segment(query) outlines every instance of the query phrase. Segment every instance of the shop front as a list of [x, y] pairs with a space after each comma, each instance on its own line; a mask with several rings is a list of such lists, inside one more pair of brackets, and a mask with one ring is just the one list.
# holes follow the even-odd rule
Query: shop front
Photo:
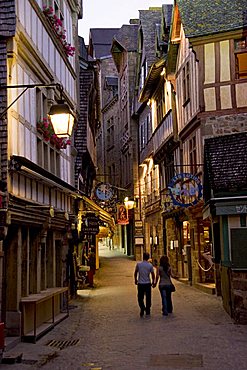
[[187, 173], [180, 173], [173, 178], [168, 187], [165, 197], [163, 217], [163, 222], [167, 243], [167, 252], [169, 256], [173, 270], [178, 278], [185, 282], [214, 294], [215, 288], [215, 268], [213, 260], [211, 224], [209, 219], [203, 220], [203, 216], [202, 211], [204, 203], [202, 199], [202, 186], [199, 178], [194, 175]]
[[83, 287], [85, 283], [93, 284], [89, 281], [90, 271], [99, 269], [99, 241], [103, 238], [107, 238], [109, 235], [113, 235], [115, 231], [115, 222], [111, 215], [100, 207], [93, 201], [85, 196], [77, 196], [77, 221], [74, 226], [72, 253], [73, 266], [75, 277], [75, 284], [77, 288]]
[[204, 192], [205, 204], [203, 211], [204, 220], [210, 218], [213, 226], [213, 247], [216, 267], [218, 265], [217, 274], [217, 286], [222, 296], [224, 308], [235, 321], [237, 323], [247, 324], [247, 242], [247, 198], [246, 194], [247, 184], [247, 153], [246, 148], [247, 132], [233, 134], [210, 138], [205, 140], [204, 152], [205, 162], [205, 177], [204, 182], [208, 184]]
[[204, 210], [205, 218], [210, 212], [214, 225], [214, 245], [215, 255], [218, 256], [216, 262], [218, 262], [218, 284], [222, 298], [224, 307], [230, 316], [238, 323], [247, 324], [247, 307], [246, 302], [247, 280], [247, 252], [246, 248], [247, 232], [247, 201], [246, 197], [232, 197], [216, 198], [208, 203]]

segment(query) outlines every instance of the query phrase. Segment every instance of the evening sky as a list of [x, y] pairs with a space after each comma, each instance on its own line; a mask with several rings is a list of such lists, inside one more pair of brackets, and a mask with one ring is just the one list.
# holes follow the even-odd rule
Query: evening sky
[[86, 44], [88, 43], [89, 29], [92, 28], [120, 28], [124, 24], [129, 24], [129, 20], [135, 18], [139, 18], [138, 10], [145, 10], [150, 8], [148, 7], [160, 7], [164, 4], [171, 4], [174, 2], [171, 0], [83, 0], [83, 19], [79, 21], [79, 36], [82, 36], [84, 39]]

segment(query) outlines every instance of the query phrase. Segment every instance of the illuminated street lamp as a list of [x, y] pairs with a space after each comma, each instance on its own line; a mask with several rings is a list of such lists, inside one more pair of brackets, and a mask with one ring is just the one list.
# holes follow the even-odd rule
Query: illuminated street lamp
[[48, 114], [49, 117], [51, 121], [54, 131], [57, 136], [62, 138], [66, 137], [70, 137], [72, 134], [73, 127], [74, 123], [74, 116], [71, 110], [67, 104], [66, 104], [62, 98], [62, 91], [63, 91], [61, 86], [57, 87], [60, 89], [61, 97], [57, 104], [52, 105]]
[[50, 84], [40, 84], [18, 85], [0, 85], [0, 90], [6, 88], [6, 89], [11, 88], [22, 88], [24, 89], [11, 104], [0, 113], [0, 118], [1, 120], [7, 111], [29, 88], [42, 87], [56, 87], [60, 92], [60, 99], [57, 104], [52, 105], [48, 114], [51, 120], [52, 125], [54, 130], [54, 132], [59, 138], [71, 137], [74, 123], [74, 116], [71, 110], [67, 104], [66, 104], [62, 98], [63, 92], [63, 88], [60, 84], [54, 83]]
[[129, 210], [129, 209], [133, 209], [135, 205], [135, 201], [133, 200], [129, 200], [128, 196], [127, 198], [126, 196], [124, 200], [125, 207]]

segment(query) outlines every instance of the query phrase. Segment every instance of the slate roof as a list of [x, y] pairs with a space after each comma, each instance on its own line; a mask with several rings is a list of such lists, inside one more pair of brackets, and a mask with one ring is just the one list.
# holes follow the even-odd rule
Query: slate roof
[[111, 49], [112, 41], [114, 36], [119, 30], [119, 28], [91, 28], [90, 31], [90, 35], [94, 50], [96, 59], [103, 57], [111, 55]]
[[116, 40], [125, 50], [129, 52], [133, 51], [137, 51], [138, 37], [138, 31], [139, 25], [137, 24], [131, 24], [129, 25], [123, 25], [120, 29], [118, 33], [114, 36], [114, 40]]
[[161, 25], [162, 9], [163, 8], [158, 8], [160, 9], [150, 10], [139, 10], [139, 12], [140, 22], [143, 34], [143, 39], [145, 54], [146, 59], [148, 67], [157, 60], [156, 53], [156, 35], [157, 25]]
[[231, 30], [240, 29], [247, 25], [247, 4], [246, 0], [177, 0], [182, 22], [185, 32], [186, 37], [195, 37], [208, 35]]
[[171, 4], [163, 4], [162, 7], [162, 12], [164, 17], [165, 27], [170, 27], [172, 22], [172, 19], [173, 5], [171, 0]]
[[211, 188], [214, 194], [221, 192], [230, 192], [247, 191], [247, 132], [241, 133], [221, 136], [210, 138], [205, 140], [204, 153], [204, 166], [205, 170], [204, 189], [208, 192], [206, 198], [210, 198], [209, 193]]
[[11, 37], [15, 35], [16, 22], [15, 9], [15, 0], [4, 0], [6, 1], [1, 0], [0, 3], [0, 36], [7, 37]]
[[79, 40], [79, 53], [80, 57], [84, 59], [85, 60], [87, 60], [88, 59], [87, 50], [85, 43], [84, 38], [79, 36], [78, 38]]

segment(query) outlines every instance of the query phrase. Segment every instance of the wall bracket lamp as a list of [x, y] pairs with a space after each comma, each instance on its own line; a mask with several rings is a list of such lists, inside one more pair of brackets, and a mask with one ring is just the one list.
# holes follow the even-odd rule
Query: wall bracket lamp
[[63, 97], [63, 86], [57, 83], [45, 84], [40, 84], [36, 84], [12, 85], [0, 85], [0, 90], [5, 89], [13, 88], [14, 89], [22, 88], [24, 89], [9, 106], [4, 109], [0, 114], [0, 119], [2, 119], [9, 109], [27, 90], [31, 88], [42, 87], [55, 87], [59, 90], [60, 94], [60, 99], [57, 104], [52, 105], [48, 114], [54, 129], [55, 134], [59, 137], [67, 137], [71, 136], [74, 123], [74, 115], [69, 106], [64, 102]]

